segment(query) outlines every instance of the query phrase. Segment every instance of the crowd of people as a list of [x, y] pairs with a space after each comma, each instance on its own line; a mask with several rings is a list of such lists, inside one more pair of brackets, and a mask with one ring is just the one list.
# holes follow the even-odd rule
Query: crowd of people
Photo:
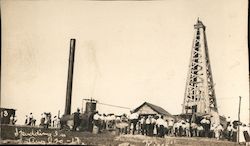
[[[96, 112], [93, 119], [94, 127], [95, 132], [97, 128], [99, 133], [105, 130], [111, 129], [116, 130], [120, 134], [137, 134], [149, 136], [154, 136], [163, 137], [167, 136], [184, 137], [204, 137], [220, 139], [225, 139], [236, 142], [237, 138], [237, 127], [238, 122], [227, 121], [227, 124], [223, 125], [219, 123], [211, 123], [211, 119], [208, 117], [204, 117], [199, 121], [193, 122], [187, 119], [186, 120], [182, 119], [177, 120], [173, 119], [166, 119], [161, 115], [150, 115], [140, 116], [136, 113], [132, 113], [129, 115], [124, 114], [120, 116], [116, 116], [112, 114], [107, 115]], [[244, 124], [240, 125], [245, 129], [249, 128]]]
[[[123, 115], [107, 114], [101, 114], [97, 111], [92, 114], [90, 121], [92, 125], [92, 132], [97, 133], [101, 133], [108, 130], [113, 131], [119, 134], [138, 134], [148, 136], [152, 136], [163, 137], [167, 136], [184, 137], [204, 137], [220, 139], [225, 139], [236, 142], [237, 140], [237, 128], [239, 124], [241, 125], [245, 139], [248, 138], [250, 142], [248, 131], [249, 127], [248, 125], [236, 121], [231, 121], [230, 117], [227, 118], [227, 123], [223, 125], [219, 123], [213, 123], [209, 117], [205, 116], [200, 118], [200, 120], [192, 121], [194, 120], [179, 118], [178, 120], [173, 118], [167, 118], [162, 115], [140, 115], [137, 113], [132, 113], [128, 115], [124, 114]], [[51, 113], [45, 112], [41, 114], [41, 118], [39, 126], [45, 128], [53, 127], [56, 128], [61, 128], [60, 118], [57, 116], [52, 117]], [[79, 130], [80, 122], [80, 114], [79, 110], [74, 113], [74, 122], [71, 128], [74, 132], [75, 131]], [[36, 120], [31, 112], [29, 115], [30, 116], [26, 115], [25, 125], [36, 126]]]
[[[41, 117], [40, 122], [38, 126], [45, 128], [53, 127], [55, 128], [59, 128], [60, 126], [60, 118], [59, 118], [56, 116], [53, 117], [53, 119], [51, 113], [50, 113], [45, 112], [41, 114]], [[28, 116], [27, 114], [25, 120], [25, 125], [30, 126], [37, 126], [36, 124], [36, 120], [31, 112]]]
[[10, 118], [9, 124], [11, 125], [15, 125], [17, 121], [17, 119], [15, 115], [11, 115]]
[[33, 115], [33, 113], [29, 113], [31, 114], [24, 116], [26, 117], [25, 120], [25, 125], [31, 126], [35, 126], [36, 124], [36, 120]]

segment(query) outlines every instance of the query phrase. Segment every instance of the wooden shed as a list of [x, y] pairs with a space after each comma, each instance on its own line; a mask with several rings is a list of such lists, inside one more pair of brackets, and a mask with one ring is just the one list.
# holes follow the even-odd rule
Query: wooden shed
[[172, 115], [164, 109], [163, 108], [153, 104], [146, 102], [144, 102], [144, 103], [132, 111], [135, 113], [135, 112], [139, 114], [141, 116], [156, 115], [163, 115], [163, 118], [166, 120], [171, 120], [173, 119], [174, 121], [174, 116]]

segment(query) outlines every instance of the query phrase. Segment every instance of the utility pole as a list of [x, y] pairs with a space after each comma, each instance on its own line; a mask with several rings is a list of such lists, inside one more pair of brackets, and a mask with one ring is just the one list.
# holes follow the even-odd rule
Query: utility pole
[[239, 96], [239, 104], [238, 117], [238, 123], [239, 121], [238, 126], [237, 139], [238, 144], [239, 142], [239, 137], [240, 127], [239, 123], [240, 125], [240, 116], [241, 102], [241, 98], [243, 97]]
[[[248, 124], [249, 128], [249, 132], [250, 130], [250, 89], [249, 92], [249, 122]], [[250, 63], [249, 65], [249, 88], [250, 86]], [[250, 60], [250, 57], [249, 58]]]

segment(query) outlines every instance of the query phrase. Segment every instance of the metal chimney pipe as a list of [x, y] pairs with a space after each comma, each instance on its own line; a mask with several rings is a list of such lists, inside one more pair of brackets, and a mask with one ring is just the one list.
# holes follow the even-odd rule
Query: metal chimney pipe
[[71, 106], [72, 94], [72, 90], [73, 76], [74, 64], [75, 48], [75, 44], [76, 40], [75, 39], [71, 39], [70, 42], [70, 52], [69, 57], [68, 72], [67, 85], [66, 96], [65, 111], [64, 115], [70, 115], [71, 113]]

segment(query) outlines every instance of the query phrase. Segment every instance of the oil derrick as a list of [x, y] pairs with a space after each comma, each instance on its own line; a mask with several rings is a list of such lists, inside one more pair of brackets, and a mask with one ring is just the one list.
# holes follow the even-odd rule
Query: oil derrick
[[211, 113], [212, 111], [218, 113], [218, 112], [215, 93], [214, 89], [214, 85], [212, 75], [211, 67], [209, 59], [208, 49], [206, 35], [206, 31], [205, 33], [206, 28], [204, 24], [198, 19], [196, 24], [194, 26], [194, 37], [192, 47], [190, 62], [189, 66], [187, 79], [185, 93], [182, 113], [185, 114], [189, 114], [198, 113], [202, 115]]

